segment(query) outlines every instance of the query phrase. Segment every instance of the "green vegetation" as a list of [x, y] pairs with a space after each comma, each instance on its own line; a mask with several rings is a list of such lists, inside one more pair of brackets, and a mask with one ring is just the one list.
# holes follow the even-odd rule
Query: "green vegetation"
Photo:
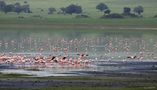
[[[156, 26], [157, 22], [156, 18], [152, 18], [157, 14], [157, 10], [156, 12], [157, 7], [156, 5], [157, 1], [155, 0], [109, 0], [82, 0], [81, 2], [77, 0], [64, 0], [60, 1], [56, 0], [31, 0], [27, 0], [27, 2], [24, 0], [5, 0], [6, 4], [15, 4], [18, 2], [19, 2], [21, 6], [26, 5], [28, 4], [32, 13], [20, 13], [18, 14], [14, 12], [8, 12], [8, 14], [3, 13], [5, 12], [0, 12], [0, 24], [42, 24], [46, 25], [51, 24], [93, 24], [112, 25], [137, 25], [146, 26], [144, 25], [152, 26]], [[142, 14], [144, 18], [137, 18], [131, 19], [133, 18], [121, 19], [100, 19], [103, 15], [105, 13], [107, 14], [111, 12], [114, 13], [123, 13], [123, 11], [124, 7], [128, 7], [132, 9], [130, 12], [132, 13], [136, 12], [139, 13], [138, 10], [132, 10], [136, 7], [138, 7], [141, 6], [144, 8], [144, 12]], [[67, 15], [62, 14], [62, 10], [64, 11], [65, 8], [63, 7], [67, 7], [72, 4], [77, 5], [79, 6], [77, 7], [81, 6], [83, 15], [79, 16], [76, 17], [79, 17], [80, 18], [75, 18], [76, 14], [71, 15], [67, 14]], [[103, 13], [100, 11], [96, 9], [96, 6], [101, 3], [105, 3], [109, 9], [110, 10], [107, 10]], [[89, 18], [83, 18], [85, 17], [91, 17]]]
[[157, 18], [143, 18], [139, 19], [135, 18], [131, 19], [133, 18], [123, 19], [113, 19], [115, 20], [111, 19], [94, 19], [90, 18], [82, 19], [66, 18], [61, 17], [63, 18], [62, 19], [54, 18], [51, 17], [42, 19], [32, 17], [24, 18], [26, 19], [11, 18], [12, 17], [8, 18], [7, 17], [3, 18], [0, 18], [0, 28], [3, 24], [3, 26], [6, 24], [8, 24], [7, 26], [11, 26], [9, 25], [10, 23], [11, 25], [14, 24], [16, 25], [21, 24], [25, 24], [32, 25], [30, 24], [42, 25], [40, 24], [44, 25], [59, 24], [79, 24], [79, 25], [83, 24], [102, 25], [113, 25], [117, 26], [121, 25], [125, 25], [128, 26], [126, 25], [139, 26], [155, 26], [153, 27], [157, 26]]
[[[27, 0], [27, 2], [30, 6], [31, 9], [33, 13], [40, 14], [41, 14], [41, 13], [40, 9], [42, 8], [44, 10], [43, 14], [48, 14], [46, 13], [45, 13], [49, 7], [53, 7], [57, 9], [58, 11], [61, 7], [65, 7], [71, 4], [77, 4], [81, 6], [82, 6], [82, 7], [86, 13], [89, 13], [91, 17], [96, 17], [94, 18], [100, 17], [102, 13], [97, 10], [96, 9], [96, 5], [102, 2], [106, 4], [112, 11], [113, 12], [118, 13], [123, 12], [123, 8], [127, 6], [128, 7], [133, 8], [139, 5], [143, 6], [145, 10], [143, 15], [146, 17], [152, 17], [157, 14], [157, 10], [156, 12], [157, 7], [156, 5], [157, 1], [155, 0], [95, 0], [97, 1], [93, 0], [82, 0], [81, 2], [77, 0], [61, 0], [63, 1], [53, 0], [54, 1], [50, 0]], [[12, 4], [18, 2], [22, 4], [24, 4], [24, 1], [26, 0], [5, 0], [5, 2], [9, 4], [12, 3]]]
[[[45, 81], [51, 82], [49, 81], [55, 82], [55, 80], [60, 81], [60, 80], [64, 82], [66, 81], [75, 82], [73, 83], [78, 82], [84, 83], [87, 82], [93, 82], [93, 85], [95, 85], [94, 82], [105, 83], [106, 86], [102, 87], [97, 86], [91, 87], [90, 86], [84, 87], [85, 86], [81, 87], [73, 85], [71, 87], [67, 84], [66, 84], [62, 86], [53, 87], [53, 86], [38, 88], [34, 89], [26, 88], [19, 88], [19, 89], [15, 87], [16, 88], [8, 88], [10, 87], [4, 88], [0, 88], [0, 89], [7, 90], [156, 90], [157, 88], [156, 77], [150, 77], [152, 76], [145, 77], [141, 76], [140, 78], [134, 77], [125, 77], [119, 76], [115, 77], [103, 76], [96, 77], [98, 76], [82, 77], [81, 76], [75, 77], [77, 76], [69, 77], [65, 77], [67, 76], [61, 77], [28, 77], [27, 75], [13, 74], [0, 74], [0, 80], [3, 81], [8, 82], [12, 81], [16, 83], [17, 82], [23, 82], [21, 83], [27, 82], [38, 83], [43, 82], [41, 83], [46, 83]], [[113, 85], [118, 85], [116, 86], [111, 86]], [[122, 85], [124, 86], [121, 86]]]
[[[2, 80], [7, 81], [14, 81], [14, 82], [18, 81], [22, 81], [24, 84], [25, 80], [27, 83], [27, 81], [32, 82], [42, 82], [54, 80], [60, 80], [74, 82], [83, 82], [81, 83], [86, 82], [98, 82], [107, 83], [105, 84], [110, 86], [99, 87], [95, 86], [96, 87], [82, 87], [74, 86], [70, 87], [65, 85], [66, 86], [54, 87], [47, 87], [35, 89], [26, 88], [20, 89], [22, 88], [17, 89], [19, 88], [12, 89], [14, 88], [0, 88], [0, 89], [7, 90], [155, 90], [157, 89], [157, 85], [155, 79], [156, 78], [134, 78], [118, 77], [107, 77], [103, 76], [97, 77], [22, 77], [18, 75], [17, 77], [4, 77], [2, 78], [1, 76], [1, 82]], [[124, 86], [120, 86], [118, 85], [117, 87], [115, 86], [112, 87], [112, 83], [113, 85], [118, 84], [122, 85]]]

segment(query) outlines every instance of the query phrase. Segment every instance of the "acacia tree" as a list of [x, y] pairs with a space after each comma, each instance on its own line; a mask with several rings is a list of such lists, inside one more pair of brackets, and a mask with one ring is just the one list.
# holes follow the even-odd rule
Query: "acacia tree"
[[133, 12], [139, 15], [140, 17], [141, 13], [145, 12], [144, 11], [144, 8], [142, 6], [138, 6], [134, 8]]
[[124, 7], [123, 10], [123, 14], [130, 14], [131, 10], [131, 8], [129, 7]]
[[20, 3], [15, 3], [14, 6], [14, 10], [12, 10], [18, 14], [23, 11], [22, 10]]
[[18, 14], [22, 12], [27, 13], [32, 13], [30, 9], [30, 8], [29, 4], [24, 3], [26, 4], [24, 5], [22, 5], [18, 2], [17, 2], [14, 4], [7, 4], [3, 1], [0, 1], [0, 11], [4, 12], [6, 14], [9, 12], [14, 12]]
[[82, 13], [82, 7], [77, 5], [72, 4], [70, 5], [69, 6], [65, 8], [65, 13], [70, 14], [71, 14], [71, 15], [75, 13], [75, 14], [79, 14]]
[[107, 9], [108, 11], [108, 6], [104, 3], [100, 3], [96, 6], [96, 10], [97, 9], [102, 12], [106, 11]]
[[14, 5], [13, 4], [9, 4], [10, 5], [6, 5], [4, 8], [5, 15], [6, 14], [9, 12], [13, 12], [14, 10]]
[[0, 1], [0, 11], [3, 11], [6, 5], [7, 4], [3, 1]]

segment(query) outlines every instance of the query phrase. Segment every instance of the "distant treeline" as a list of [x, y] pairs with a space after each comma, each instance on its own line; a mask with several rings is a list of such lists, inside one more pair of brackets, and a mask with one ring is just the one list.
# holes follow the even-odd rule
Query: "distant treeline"
[[[125, 7], [123, 8], [123, 12], [121, 13], [112, 13], [112, 10], [110, 9], [109, 8], [105, 3], [98, 3], [100, 4], [96, 5], [96, 9], [103, 13], [103, 16], [100, 18], [119, 18], [134, 17], [138, 18], [139, 17], [143, 17], [142, 14], [144, 12], [144, 8], [141, 6], [137, 6], [133, 8], [133, 9], [129, 7]], [[47, 14], [52, 14], [56, 12], [57, 14], [61, 14], [65, 15], [68, 14], [72, 15], [73, 14], [77, 14], [76, 18], [89, 18], [89, 16], [85, 13], [83, 11], [82, 7], [78, 5], [72, 4], [66, 7], [61, 7], [57, 12], [57, 9], [53, 7], [49, 7], [48, 10]], [[27, 1], [24, 1], [22, 6], [21, 3], [17, 2], [13, 4], [6, 4], [6, 2], [4, 1], [0, 1], [0, 11], [5, 13], [6, 15], [9, 12], [14, 12], [18, 14], [23, 13], [21, 12], [26, 13], [33, 13], [30, 8], [30, 6]], [[41, 12], [42, 12], [45, 10], [41, 8]]]
[[[33, 13], [30, 8], [30, 5], [26, 2], [28, 1], [24, 1], [24, 5], [22, 5], [18, 2], [17, 2], [14, 4], [6, 4], [6, 2], [4, 1], [0, 1], [0, 11], [5, 13], [6, 14], [9, 12], [14, 12], [18, 14], [23, 12], [26, 13]], [[61, 7], [59, 12], [57, 13], [60, 14], [75, 14], [73, 13], [77, 14], [81, 14], [82, 12], [83, 11], [81, 6], [72, 4], [66, 7]], [[56, 10], [54, 7], [50, 7], [49, 9], [48, 7], [48, 14], [52, 14], [57, 11]], [[42, 8], [41, 11], [44, 11]]]
[[29, 3], [28, 5], [26, 1], [24, 3], [26, 4], [22, 5], [18, 2], [14, 4], [6, 4], [5, 1], [0, 1], [0, 11], [4, 12], [6, 14], [9, 12], [16, 12], [18, 14], [22, 12], [27, 13], [32, 13], [30, 9]]
[[133, 8], [133, 12], [130, 11], [132, 11], [130, 7], [124, 7], [123, 9], [123, 13], [118, 14], [120, 13], [111, 13], [111, 11], [105, 3], [100, 3], [96, 6], [96, 10], [97, 9], [105, 14], [101, 17], [104, 18], [118, 18], [133, 17], [142, 17], [142, 15], [140, 15], [144, 12], [144, 8], [142, 6], [138, 6]]

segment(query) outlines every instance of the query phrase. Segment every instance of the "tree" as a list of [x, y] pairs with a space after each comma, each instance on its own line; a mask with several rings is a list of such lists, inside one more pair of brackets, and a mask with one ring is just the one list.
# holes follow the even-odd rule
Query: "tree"
[[3, 11], [6, 5], [7, 4], [3, 1], [0, 1], [0, 11]]
[[74, 14], [72, 13], [78, 14], [82, 13], [82, 7], [77, 5], [72, 4], [70, 5], [69, 6], [65, 8], [65, 12], [68, 14]]
[[13, 12], [14, 8], [14, 5], [12, 4], [8, 4], [10, 5], [6, 5], [4, 9], [4, 11], [7, 15], [8, 12]]
[[108, 6], [107, 5], [103, 3], [99, 3], [96, 7], [96, 9], [100, 10], [102, 12], [108, 9]]
[[[16, 12], [18, 14], [22, 12], [27, 13], [31, 13], [30, 8], [28, 4], [22, 5], [18, 2], [14, 4], [5, 4], [5, 2], [1, 1], [0, 2], [0, 10], [6, 13], [7, 14], [9, 12]], [[2, 10], [2, 8], [3, 8], [3, 9]]]
[[18, 14], [23, 11], [22, 10], [20, 3], [15, 3], [14, 6], [14, 10], [12, 10]]
[[130, 14], [131, 10], [131, 8], [129, 7], [124, 7], [123, 10], [123, 14], [127, 15]]
[[144, 12], [144, 8], [142, 6], [138, 6], [136, 7], [135, 7], [133, 11], [135, 12], [133, 13], [137, 13], [138, 15], [142, 15], [140, 14]]
[[16, 7], [17, 7], [21, 6], [19, 2], [17, 2], [13, 5]]
[[82, 9], [81, 6], [76, 6], [75, 9], [75, 13], [78, 14], [82, 13]]
[[31, 13], [30, 6], [28, 5], [22, 5], [21, 8], [24, 13]]
[[56, 9], [52, 7], [48, 8], [48, 14], [52, 14], [57, 11], [56, 10]]

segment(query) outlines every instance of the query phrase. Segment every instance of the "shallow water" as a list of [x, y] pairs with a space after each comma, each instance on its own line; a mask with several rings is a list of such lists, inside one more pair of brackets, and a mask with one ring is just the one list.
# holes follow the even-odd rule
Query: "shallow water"
[[[10, 55], [18, 55], [33, 56], [40, 55], [47, 56], [51, 55], [56, 56], [64, 56], [68, 55], [71, 58], [78, 58], [78, 53], [83, 53], [88, 54], [87, 59], [92, 63], [84, 67], [75, 67], [63, 66], [57, 65], [49, 67], [41, 67], [35, 68], [28, 67], [21, 65], [10, 65], [0, 64], [0, 72], [5, 73], [10, 73], [29, 74], [37, 76], [67, 76], [88, 75], [87, 71], [103, 72], [107, 71], [124, 72], [139, 72], [139, 69], [148, 70], [156, 69], [157, 51], [157, 31], [145, 30], [118, 30], [0, 30], [0, 53], [2, 54], [4, 53]], [[126, 62], [133, 62], [135, 61], [144, 61], [147, 63], [143, 64], [144, 63], [130, 64], [131, 63], [123, 64]], [[135, 56], [138, 58], [133, 59], [127, 58], [129, 56]], [[67, 52], [64, 50], [67, 49]]]

